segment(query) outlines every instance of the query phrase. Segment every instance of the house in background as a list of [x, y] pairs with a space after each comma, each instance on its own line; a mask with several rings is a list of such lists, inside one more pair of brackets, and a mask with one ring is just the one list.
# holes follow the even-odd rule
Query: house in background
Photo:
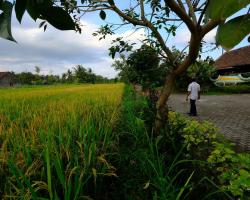
[[0, 72], [0, 87], [9, 87], [14, 86], [15, 82], [16, 82], [15, 79], [15, 74], [11, 72]]
[[246, 46], [235, 50], [230, 51], [224, 54], [216, 60], [214, 65], [217, 70], [219, 76], [215, 79], [211, 79], [216, 85], [221, 86], [219, 85], [233, 84], [250, 82], [250, 46]]

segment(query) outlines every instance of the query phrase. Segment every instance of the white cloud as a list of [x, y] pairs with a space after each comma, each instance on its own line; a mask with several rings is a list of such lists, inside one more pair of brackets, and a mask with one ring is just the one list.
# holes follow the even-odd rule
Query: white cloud
[[[14, 21], [13, 26], [13, 34], [19, 44], [0, 39], [0, 71], [6, 71], [6, 70], [19, 72], [24, 71], [34, 71], [34, 66], [41, 66], [41, 73], [45, 74], [53, 71], [54, 74], [60, 74], [80, 63], [87, 68], [92, 68], [95, 73], [105, 76], [113, 77], [117, 74], [111, 66], [113, 61], [108, 54], [108, 49], [111, 45], [111, 41], [118, 37], [123, 37], [137, 44], [133, 47], [137, 49], [140, 45], [140, 41], [146, 38], [144, 29], [140, 29], [136, 32], [132, 29], [123, 29], [124, 31], [111, 36], [107, 36], [105, 40], [99, 40], [99, 37], [92, 36], [93, 32], [97, 31], [99, 25], [91, 23], [87, 21], [82, 21], [83, 26], [82, 34], [76, 33], [73, 31], [59, 31], [50, 26], [48, 28], [46, 32], [38, 28], [38, 23], [32, 23], [25, 18], [23, 26]], [[174, 45], [178, 48], [183, 49], [188, 43], [190, 38], [190, 34], [186, 27], [182, 27], [177, 30], [177, 34], [175, 37], [171, 37], [167, 43], [170, 47]], [[205, 41], [210, 42], [214, 42], [216, 31], [215, 29], [206, 35]]]
[[186, 46], [187, 45], [190, 39], [190, 33], [187, 28], [179, 28], [181, 29], [177, 30], [177, 32], [176, 36], [174, 36], [171, 42], [174, 45], [184, 46], [182, 45]]
[[117, 74], [111, 67], [113, 61], [108, 55], [108, 49], [111, 45], [111, 41], [117, 37], [125, 37], [134, 41], [140, 40], [145, 38], [144, 33], [142, 30], [132, 34], [132, 30], [128, 30], [123, 33], [109, 36], [104, 40], [100, 41], [98, 37], [91, 36], [98, 28], [98, 25], [92, 24], [82, 20], [83, 28], [83, 34], [76, 33], [73, 31], [59, 31], [50, 26], [48, 28], [46, 32], [38, 28], [38, 24], [30, 25], [20, 25], [14, 22], [13, 29], [13, 34], [18, 43], [18, 44], [8, 41], [0, 39], [0, 71], [6, 70], [19, 72], [24, 71], [33, 71], [35, 66], [40, 66], [43, 74], [53, 71], [54, 74], [60, 74], [77, 64], [82, 64], [83, 66], [92, 68], [96, 74], [99, 74], [104, 76], [113, 77]]
[[[185, 27], [181, 27], [183, 28], [178, 29], [176, 35], [177, 36], [171, 37], [171, 39], [169, 41], [170, 46], [173, 45], [174, 45], [181, 48], [187, 46], [190, 40], [190, 35], [191, 37], [190, 31]], [[204, 41], [208, 43], [215, 43], [215, 37], [217, 29], [214, 29], [208, 33], [204, 38]]]
[[218, 29], [214, 29], [208, 33], [204, 38], [205, 41], [209, 43], [215, 43], [215, 38], [217, 30]]

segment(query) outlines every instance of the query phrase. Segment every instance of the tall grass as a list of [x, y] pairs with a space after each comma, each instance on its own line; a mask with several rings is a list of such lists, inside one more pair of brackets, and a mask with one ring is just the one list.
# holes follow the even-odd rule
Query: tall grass
[[[188, 160], [185, 143], [181, 140], [180, 129], [185, 127], [180, 120], [175, 120], [168, 130], [156, 136], [152, 134], [149, 123], [151, 114], [150, 106], [146, 98], [136, 94], [130, 87], [119, 84], [109, 85], [78, 85], [9, 89], [0, 89], [0, 199], [51, 199], [55, 200], [98, 199], [106, 200], [115, 199], [127, 200], [142, 199], [164, 200], [169, 199], [188, 199], [197, 193], [192, 191], [206, 181], [211, 181], [206, 177], [199, 177], [203, 168], [196, 168], [198, 163], [208, 164], [204, 161], [196, 160]], [[210, 199], [215, 193], [219, 193], [218, 188], [211, 193], [198, 195]]]
[[116, 85], [72, 86], [43, 87], [31, 88], [7, 89], [0, 89], [0, 199], [74, 199], [95, 197], [96, 191], [96, 183], [100, 177], [107, 176], [116, 176], [116, 170], [107, 158], [116, 147], [114, 140], [115, 136], [114, 129], [119, 118], [119, 111], [124, 87], [121, 83]]
[[146, 98], [138, 95], [129, 87], [125, 87], [124, 97], [122, 105], [122, 114], [117, 131], [119, 139], [119, 153], [120, 158], [114, 163], [118, 167], [117, 172], [119, 176], [119, 179], [115, 179], [113, 185], [115, 185], [116, 190], [111, 195], [110, 199], [123, 199], [127, 200], [142, 199], [164, 200], [169, 199], [182, 199], [184, 192], [190, 188], [189, 183], [194, 173], [190, 173], [188, 177], [183, 179], [183, 183], [179, 184], [176, 180], [181, 179], [184, 169], [176, 173], [176, 167], [180, 161], [179, 157], [182, 149], [181, 148], [179, 154], [174, 155], [170, 162], [166, 163], [166, 154], [163, 153], [169, 149], [159, 150], [160, 143], [165, 143], [164, 138], [160, 135], [156, 138], [147, 127], [147, 121], [145, 120], [149, 106]]

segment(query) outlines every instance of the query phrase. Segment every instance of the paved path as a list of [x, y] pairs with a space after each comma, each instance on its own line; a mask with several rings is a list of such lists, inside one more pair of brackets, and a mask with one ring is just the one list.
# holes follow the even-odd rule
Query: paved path
[[[226, 137], [237, 144], [239, 150], [246, 151], [250, 151], [250, 94], [244, 94], [240, 95], [219, 95], [205, 96], [201, 96], [201, 100], [197, 101], [197, 107], [198, 117], [192, 117], [190, 118], [201, 120], [207, 120], [213, 122], [220, 130]], [[187, 116], [189, 115], [185, 114], [189, 111], [189, 103], [185, 101], [185, 95], [181, 94], [175, 94], [170, 97], [169, 102], [171, 109], [179, 112]]]

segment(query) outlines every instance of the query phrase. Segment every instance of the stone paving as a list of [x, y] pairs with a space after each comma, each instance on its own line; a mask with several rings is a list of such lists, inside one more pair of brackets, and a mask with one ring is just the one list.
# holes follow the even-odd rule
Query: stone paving
[[[220, 132], [224, 134], [226, 138], [227, 138], [236, 143], [238, 150], [242, 151], [246, 151], [250, 152], [250, 94], [238, 94], [236, 95], [211, 95], [201, 96], [201, 99], [196, 103], [198, 115], [197, 117], [191, 117], [189, 118], [200, 120], [207, 120], [215, 124], [219, 128]], [[185, 101], [186, 95], [182, 94], [174, 94], [170, 97], [169, 104], [171, 110], [174, 110], [188, 116], [187, 114], [189, 111], [189, 102]]]

